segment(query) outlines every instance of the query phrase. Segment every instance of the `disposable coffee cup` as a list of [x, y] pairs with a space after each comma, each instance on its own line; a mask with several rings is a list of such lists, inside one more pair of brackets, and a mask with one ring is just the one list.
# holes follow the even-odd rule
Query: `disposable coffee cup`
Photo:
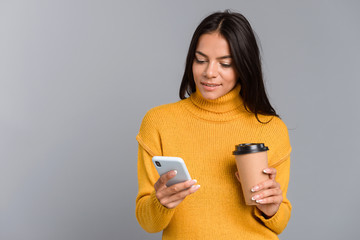
[[256, 195], [256, 193], [251, 192], [251, 188], [260, 183], [265, 181], [269, 179], [269, 175], [263, 173], [263, 170], [268, 167], [267, 151], [270, 150], [262, 143], [247, 143], [243, 144], [235, 145], [235, 151], [233, 151], [233, 156], [234, 154], [241, 184], [246, 205], [258, 205], [255, 201], [251, 199], [253, 195]]

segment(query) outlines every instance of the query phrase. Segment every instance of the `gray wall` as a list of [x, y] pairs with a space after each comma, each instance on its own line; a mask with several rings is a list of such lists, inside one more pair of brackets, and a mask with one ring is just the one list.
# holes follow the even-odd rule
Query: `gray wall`
[[139, 227], [135, 217], [137, 143], [135, 139], [143, 116], [148, 109], [161, 104], [177, 101], [177, 93], [183, 70], [187, 48], [194, 29], [203, 17], [214, 11], [229, 8], [240, 11], [250, 20], [262, 43], [265, 78], [271, 100], [288, 127], [293, 148], [290, 186], [288, 195], [293, 204], [293, 214], [286, 231], [279, 237], [286, 239], [352, 239], [357, 231], [355, 221], [360, 211], [358, 200], [360, 196], [357, 189], [359, 162], [357, 145], [360, 133], [359, 128], [360, 32], [360, 5], [358, 1], [204, 1], [39, 1], [0, 0], [0, 240], [87, 239], [160, 239], [161, 234], [148, 234]]

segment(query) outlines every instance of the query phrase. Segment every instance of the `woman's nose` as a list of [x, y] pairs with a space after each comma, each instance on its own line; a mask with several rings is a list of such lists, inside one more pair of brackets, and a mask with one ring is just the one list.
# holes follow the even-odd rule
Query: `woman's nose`
[[217, 64], [214, 62], [209, 62], [209, 63], [206, 69], [205, 70], [205, 74], [207, 78], [213, 78], [217, 77], [218, 73], [218, 71]]

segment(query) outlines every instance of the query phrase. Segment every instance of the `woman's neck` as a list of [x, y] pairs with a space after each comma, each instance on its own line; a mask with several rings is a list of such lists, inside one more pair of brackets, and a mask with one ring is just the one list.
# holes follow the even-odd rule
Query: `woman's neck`
[[213, 100], [204, 98], [199, 91], [194, 92], [186, 101], [186, 108], [191, 112], [202, 119], [214, 121], [226, 121], [231, 120], [237, 118], [241, 114], [248, 113], [243, 106], [243, 102], [239, 93], [240, 93], [241, 88], [239, 84], [229, 92], [223, 96]]

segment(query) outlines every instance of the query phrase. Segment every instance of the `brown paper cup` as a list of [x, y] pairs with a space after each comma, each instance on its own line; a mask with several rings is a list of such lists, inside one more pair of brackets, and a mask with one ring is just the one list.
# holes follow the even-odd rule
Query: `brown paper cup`
[[232, 153], [234, 154], [241, 184], [246, 205], [258, 205], [255, 201], [251, 199], [253, 195], [256, 195], [256, 193], [251, 192], [251, 188], [260, 183], [265, 181], [269, 179], [269, 176], [262, 171], [268, 167], [267, 150], [269, 149], [263, 145], [265, 144], [257, 144], [251, 143], [249, 144], [241, 144], [236, 146], [236, 150]]

